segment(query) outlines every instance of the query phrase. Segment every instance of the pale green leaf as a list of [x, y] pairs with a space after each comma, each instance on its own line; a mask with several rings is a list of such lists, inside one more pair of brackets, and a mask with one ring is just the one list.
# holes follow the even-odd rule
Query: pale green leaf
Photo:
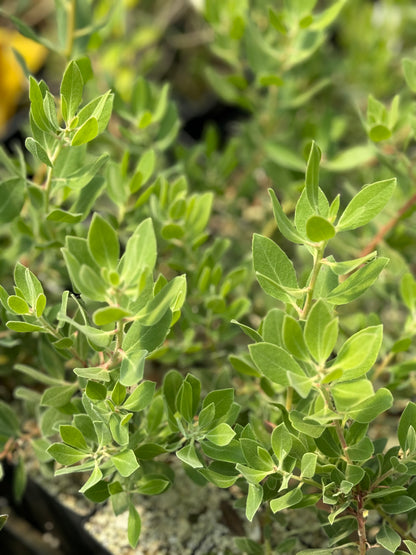
[[385, 206], [391, 197], [396, 185], [396, 179], [392, 178], [367, 185], [360, 190], [353, 198], [347, 206], [340, 218], [336, 227], [337, 231], [341, 231], [355, 229], [366, 224], [374, 218]]

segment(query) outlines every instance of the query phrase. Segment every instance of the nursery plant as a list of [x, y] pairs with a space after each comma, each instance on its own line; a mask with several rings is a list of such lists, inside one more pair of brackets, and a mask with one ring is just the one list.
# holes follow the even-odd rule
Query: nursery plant
[[[204, 5], [205, 24], [215, 34], [209, 47], [228, 69], [215, 62], [206, 69], [207, 83], [229, 102], [248, 112], [240, 123], [241, 133], [222, 148], [216, 130], [210, 127], [201, 143], [189, 148], [180, 139], [181, 122], [169, 86], [139, 75], [127, 95], [116, 75], [104, 79], [94, 49], [113, 34], [128, 7], [120, 7], [92, 27], [93, 16], [106, 11], [107, 3], [55, 3], [61, 43], [58, 48], [17, 17], [10, 18], [20, 32], [66, 59], [61, 80], [50, 84], [29, 74], [30, 124], [22, 148], [0, 149], [0, 222], [4, 228], [0, 294], [1, 341], [5, 399], [0, 401], [0, 459], [15, 465], [14, 492], [18, 500], [25, 490], [27, 453], [30, 446], [45, 475], [81, 474], [81, 493], [94, 503], [110, 502], [116, 516], [128, 511], [128, 540], [133, 548], [140, 539], [141, 524], [136, 494], [158, 495], [175, 485], [171, 459], [178, 458], [194, 482], [238, 490], [237, 510], [261, 523], [262, 539], [236, 538], [236, 548], [245, 553], [364, 553], [378, 546], [391, 553], [416, 553], [416, 415], [413, 340], [415, 332], [416, 282], [412, 274], [414, 234], [408, 222], [416, 203], [413, 149], [416, 61], [406, 56], [401, 63], [405, 87], [389, 106], [370, 95], [360, 116], [367, 143], [350, 144], [335, 156], [326, 134], [308, 119], [308, 102], [324, 113], [326, 105], [315, 98], [328, 79], [302, 94], [306, 79], [313, 80], [316, 69], [302, 79], [302, 63], [322, 54], [328, 31], [348, 2], [338, 1], [318, 12], [314, 2], [290, 2], [284, 7], [210, 0]], [[241, 219], [236, 198], [253, 199], [267, 180], [270, 198], [260, 208], [268, 221], [256, 234], [244, 228], [239, 242], [213, 232], [209, 222], [224, 210]], [[299, 546], [299, 529], [275, 540], [272, 521], [288, 522], [298, 509], [327, 534], [325, 543], [306, 550]], [[204, 185], [199, 162], [216, 165]], [[396, 328], [384, 314], [388, 302], [397, 310]], [[229, 179], [234, 191], [228, 204], [226, 188], [217, 178]], [[354, 179], [342, 188], [338, 177], [354, 170]], [[289, 130], [294, 110], [305, 107], [298, 122]], [[330, 135], [340, 141], [332, 121]], [[256, 152], [243, 165], [255, 142]], [[6, 523], [7, 515], [0, 515], [0, 527]], [[243, 240], [252, 235], [252, 248]], [[278, 135], [278, 121], [286, 122]], [[386, 417], [391, 429], [382, 428]]]

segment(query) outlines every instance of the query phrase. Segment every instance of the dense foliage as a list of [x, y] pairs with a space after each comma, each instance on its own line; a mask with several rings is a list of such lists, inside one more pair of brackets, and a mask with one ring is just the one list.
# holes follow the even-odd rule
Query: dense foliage
[[[236, 538], [236, 548], [248, 554], [360, 552], [379, 545], [391, 553], [416, 553], [416, 421], [415, 384], [416, 282], [414, 278], [415, 134], [416, 59], [413, 32], [416, 14], [411, 2], [340, 0], [329, 2], [303, 0], [269, 3], [264, 0], [148, 1], [123, 2], [59, 0], [38, 26], [31, 23], [25, 3], [4, 3], [3, 22], [44, 49], [43, 77], [30, 75], [24, 52], [17, 49], [14, 71], [27, 74], [30, 117], [15, 121], [23, 141], [9, 138], [0, 152], [1, 344], [0, 458], [16, 464], [15, 492], [18, 499], [24, 489], [29, 445], [45, 475], [79, 473], [86, 477], [80, 492], [97, 504], [109, 500], [116, 515], [128, 510], [128, 539], [133, 547], [139, 540], [141, 523], [134, 495], [158, 495], [173, 486], [172, 457], [182, 460], [189, 477], [203, 487], [208, 481], [223, 489], [236, 485], [242, 494], [235, 507], [262, 524], [262, 539]], [[325, 530], [326, 543], [306, 551], [293, 533], [275, 541], [270, 524], [276, 518], [289, 519], [294, 510], [304, 510]]]

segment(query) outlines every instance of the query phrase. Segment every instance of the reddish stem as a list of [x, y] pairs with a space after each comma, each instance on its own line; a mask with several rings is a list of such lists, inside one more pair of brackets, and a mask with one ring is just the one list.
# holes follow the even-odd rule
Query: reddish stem
[[390, 231], [395, 227], [398, 222], [403, 216], [416, 202], [416, 194], [414, 194], [399, 210], [395, 216], [388, 222], [383, 226], [369, 244], [360, 252], [359, 257], [362, 257], [374, 251], [374, 250], [387, 234]]

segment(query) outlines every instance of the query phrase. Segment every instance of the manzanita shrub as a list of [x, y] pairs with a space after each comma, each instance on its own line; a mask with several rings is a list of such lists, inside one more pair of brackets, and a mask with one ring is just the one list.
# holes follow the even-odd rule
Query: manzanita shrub
[[[416, 553], [416, 413], [412, 340], [415, 334], [416, 282], [411, 273], [414, 236], [409, 227], [397, 225], [410, 216], [416, 200], [412, 142], [416, 125], [412, 93], [416, 92], [416, 63], [409, 57], [401, 62], [407, 87], [388, 108], [371, 95], [362, 121], [368, 140], [334, 155], [328, 137], [338, 141], [340, 124], [327, 124], [328, 138], [307, 113], [308, 102], [324, 113], [326, 104], [314, 98], [329, 83], [327, 78], [310, 88], [303, 79], [314, 81], [314, 68], [309, 75], [301, 64], [316, 55], [331, 57], [324, 48], [328, 30], [348, 2], [340, 0], [317, 13], [314, 2], [291, 1], [280, 10], [255, 2], [229, 2], [206, 1], [204, 15], [214, 34], [209, 48], [230, 68], [207, 67], [207, 80], [220, 96], [253, 114], [240, 127], [242, 133], [220, 148], [217, 132], [211, 127], [201, 142], [189, 148], [177, 143], [181, 123], [168, 86], [138, 76], [127, 96], [116, 75], [106, 78], [114, 87], [104, 93], [91, 67], [100, 65], [86, 39], [103, 43], [103, 52], [121, 45], [105, 41], [112, 25], [94, 24], [92, 2], [74, 18], [78, 2], [56, 3], [61, 45], [57, 48], [17, 18], [11, 18], [21, 32], [68, 59], [60, 84], [50, 85], [29, 75], [30, 128], [25, 141], [26, 153], [1, 150], [0, 223], [9, 230], [0, 263], [0, 308], [5, 390], [12, 395], [0, 403], [0, 459], [16, 464], [14, 491], [18, 500], [25, 488], [28, 445], [45, 475], [81, 474], [81, 493], [94, 503], [110, 502], [116, 516], [128, 511], [128, 539], [133, 548], [139, 542], [141, 522], [136, 506], [137, 494], [157, 495], [174, 486], [173, 458], [179, 459], [194, 482], [239, 490], [236, 508], [262, 524], [262, 541], [237, 537], [235, 546], [245, 553], [361, 553], [377, 546], [393, 554]], [[241, 217], [232, 202], [241, 196], [256, 197], [256, 186], [263, 185], [262, 156], [268, 175], [281, 179], [269, 192], [275, 222], [253, 236], [252, 251], [240, 257], [247, 229], [241, 230], [241, 243], [209, 232], [213, 209]], [[273, 536], [272, 521], [287, 523], [298, 509], [307, 526], [318, 526], [328, 536], [323, 545], [305, 551], [293, 531], [278, 540]], [[357, 181], [340, 197], [338, 176], [353, 171], [372, 178], [357, 191]], [[381, 311], [391, 296], [400, 315], [395, 329]], [[227, 192], [219, 177], [242, 189], [227, 206]], [[396, 234], [384, 249], [389, 256], [379, 256], [376, 249], [392, 230]], [[396, 214], [379, 229], [373, 220], [391, 211]], [[382, 426], [386, 414], [393, 425], [387, 434]], [[250, 287], [254, 274], [264, 294]], [[389, 262], [401, 279], [387, 275]], [[243, 331], [250, 340], [248, 348], [240, 344]], [[312, 129], [325, 155], [305, 129]], [[294, 124], [293, 113], [302, 106], [304, 110]], [[211, 166], [204, 191], [204, 168]], [[118, 11], [106, 21], [119, 23]], [[255, 157], [241, 166], [255, 146]], [[324, 185], [320, 181], [320, 170], [326, 170]], [[298, 135], [303, 139], [293, 152]], [[1, 527], [8, 515], [0, 515]]]

